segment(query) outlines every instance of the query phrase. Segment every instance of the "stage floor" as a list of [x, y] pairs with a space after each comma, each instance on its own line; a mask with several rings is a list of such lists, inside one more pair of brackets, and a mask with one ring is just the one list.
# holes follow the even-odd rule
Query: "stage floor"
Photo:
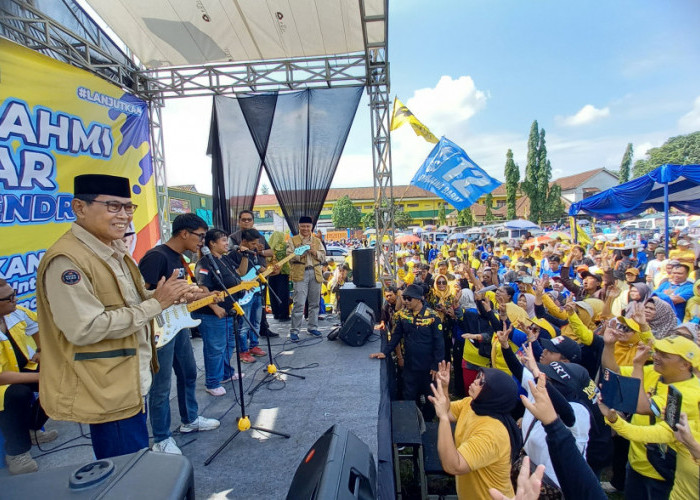
[[[363, 347], [351, 347], [339, 340], [331, 342], [324, 337], [339, 319], [331, 316], [319, 322], [323, 338], [315, 338], [302, 331], [300, 343], [293, 343], [287, 338], [290, 322], [278, 323], [270, 317], [271, 328], [281, 336], [271, 339], [272, 351], [280, 368], [305, 376], [306, 380], [280, 375], [281, 380], [264, 385], [251, 397], [246, 394], [266, 374], [267, 358], [259, 358], [255, 364], [243, 364], [246, 411], [252, 424], [292, 435], [289, 439], [256, 431], [240, 433], [207, 467], [204, 462], [236, 429], [236, 420], [240, 415], [237, 381], [234, 394], [230, 381], [226, 386], [227, 395], [215, 398], [204, 391], [204, 375], [201, 338], [192, 339], [198, 367], [197, 398], [202, 415], [221, 420], [221, 427], [214, 431], [186, 434], [174, 433], [175, 440], [194, 466], [196, 495], [197, 499], [284, 499], [297, 467], [313, 443], [332, 425], [339, 424], [349, 429], [368, 445], [377, 462], [377, 417], [380, 398], [380, 361], [368, 359], [369, 353], [380, 350], [380, 339], [375, 333]], [[31, 451], [41, 470], [74, 464], [79, 466], [94, 459], [89, 439], [82, 436], [79, 424], [49, 420], [45, 428], [59, 430], [60, 436], [56, 442], [41, 446], [46, 450], [58, 450], [46, 455], [34, 445]], [[177, 429], [179, 422], [174, 373], [171, 394], [172, 429]], [[267, 351], [265, 339], [261, 337], [261, 347]], [[0, 478], [8, 474], [6, 469], [0, 469]], [[89, 426], [82, 426], [82, 433], [89, 433]]]

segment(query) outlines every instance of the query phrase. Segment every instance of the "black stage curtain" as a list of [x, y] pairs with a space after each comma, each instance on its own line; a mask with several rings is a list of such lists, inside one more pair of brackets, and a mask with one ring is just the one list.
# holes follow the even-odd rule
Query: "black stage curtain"
[[276, 118], [272, 127], [264, 164], [267, 173], [292, 234], [298, 234], [298, 218], [304, 214], [317, 222], [333, 178], [364, 88], [359, 86], [345, 88], [313, 89], [281, 95], [277, 101]]
[[[249, 210], [253, 208], [257, 188], [262, 170], [262, 160], [257, 146], [250, 134], [247, 123], [239, 104], [239, 100], [221, 96], [214, 96], [212, 119], [207, 153], [212, 156], [213, 208], [213, 222], [215, 227], [231, 233], [236, 230], [238, 214], [241, 210]], [[270, 96], [259, 96], [264, 100]]]
[[[215, 225], [227, 231], [226, 219], [233, 230], [239, 210], [252, 208], [263, 164], [292, 233], [297, 234], [299, 216], [306, 215], [317, 221], [334, 175], [364, 88], [356, 87], [306, 90], [281, 94], [271, 93], [250, 95], [237, 98], [215, 97], [209, 148], [212, 158]], [[249, 133], [241, 133], [244, 123]]]

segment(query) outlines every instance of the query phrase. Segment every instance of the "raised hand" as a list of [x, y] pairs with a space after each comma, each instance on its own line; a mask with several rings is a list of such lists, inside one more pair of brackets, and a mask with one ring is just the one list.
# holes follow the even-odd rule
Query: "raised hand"
[[539, 377], [540, 371], [537, 362], [533, 353], [532, 346], [530, 342], [529, 342], [523, 346], [524, 356], [525, 365], [535, 378]]
[[538, 465], [533, 475], [529, 475], [530, 467], [530, 459], [526, 455], [523, 459], [519, 475], [517, 481], [517, 489], [515, 497], [509, 498], [495, 488], [489, 488], [489, 494], [493, 500], [539, 500], [541, 485], [545, 469], [545, 465]]
[[432, 396], [428, 396], [429, 401], [434, 405], [437, 418], [449, 417], [450, 412], [450, 400], [445, 389], [443, 387], [442, 383], [431, 383]]
[[526, 408], [532, 413], [534, 417], [541, 421], [545, 425], [552, 423], [558, 418], [546, 388], [546, 375], [540, 374], [537, 379], [537, 385], [532, 381], [528, 381], [531, 393], [535, 401], [531, 402], [527, 397], [521, 395], [521, 400]]
[[652, 346], [644, 343], [640, 341], [637, 346], [636, 352], [635, 356], [633, 360], [633, 365], [644, 365], [649, 358], [651, 352]]
[[443, 361], [439, 362], [438, 366], [438, 370], [435, 374], [433, 378], [435, 382], [439, 382], [443, 387], [446, 392], [448, 391], [450, 377], [451, 363]]
[[509, 343], [510, 335], [513, 329], [512, 325], [509, 327], [506, 326], [506, 322], [504, 320], [503, 325], [503, 329], [495, 332], [502, 348], [505, 349], [509, 347]]

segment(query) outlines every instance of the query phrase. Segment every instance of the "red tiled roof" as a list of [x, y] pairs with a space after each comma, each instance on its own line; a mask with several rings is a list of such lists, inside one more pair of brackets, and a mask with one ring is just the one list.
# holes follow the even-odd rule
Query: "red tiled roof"
[[[326, 202], [331, 202], [336, 201], [346, 195], [353, 201], [374, 201], [374, 187], [358, 187], [356, 188], [331, 188], [326, 198]], [[395, 200], [421, 198], [437, 198], [437, 196], [430, 192], [416, 186], [410, 185], [396, 185], [392, 187]], [[278, 205], [276, 195], [272, 194], [264, 195], [256, 195], [254, 206], [273, 205]]]
[[604, 171], [609, 173], [611, 175], [615, 175], [604, 168], [598, 168], [569, 176], [558, 178], [551, 182], [550, 185], [555, 183], [561, 186], [562, 191], [565, 191], [577, 188], [579, 186], [587, 180], [596, 175]]

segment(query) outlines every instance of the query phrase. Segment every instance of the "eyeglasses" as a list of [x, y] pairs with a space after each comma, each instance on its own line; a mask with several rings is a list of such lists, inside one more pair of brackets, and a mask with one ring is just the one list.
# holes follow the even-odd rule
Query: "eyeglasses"
[[9, 296], [2, 298], [0, 298], [0, 302], [13, 302], [16, 298], [16, 291], [13, 291]]
[[624, 333], [627, 333], [633, 331], [628, 325], [621, 323], [618, 322], [615, 327], [618, 331], [620, 331]]
[[119, 213], [123, 208], [127, 215], [132, 215], [139, 206], [131, 203], [123, 203], [116, 201], [107, 201], [93, 200], [92, 203], [99, 203], [104, 205], [107, 207], [107, 211], [111, 213]]
[[206, 235], [206, 233], [199, 233], [192, 231], [187, 231], [191, 234], [196, 235], [199, 239], [200, 240], [204, 240]]
[[438, 285], [447, 285], [447, 282], [442, 281], [438, 281], [437, 284]]
[[239, 220], [242, 222], [251, 222], [255, 219], [251, 218], [240, 218]]

